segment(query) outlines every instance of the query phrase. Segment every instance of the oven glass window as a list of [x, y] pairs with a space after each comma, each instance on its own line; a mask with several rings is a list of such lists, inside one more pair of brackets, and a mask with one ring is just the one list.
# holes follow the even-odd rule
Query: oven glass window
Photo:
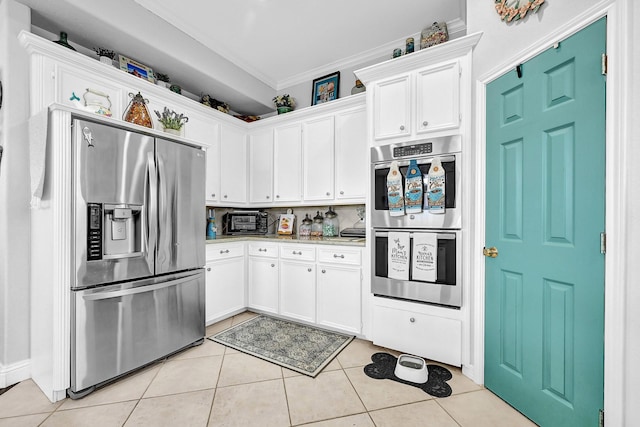
[[[456, 239], [438, 239], [437, 276], [436, 284], [452, 285], [456, 285]], [[375, 275], [379, 277], [388, 277], [388, 240], [387, 236], [375, 236]], [[413, 237], [410, 240], [410, 260], [413, 246]], [[411, 269], [409, 269], [409, 280], [414, 280], [411, 276]]]
[[[375, 169], [375, 185], [374, 204], [376, 210], [388, 210], [388, 205], [386, 179], [390, 169], [388, 168]], [[455, 208], [455, 161], [442, 162], [443, 169], [445, 170], [445, 208]], [[427, 176], [431, 163], [418, 164], [423, 176], [423, 183]], [[404, 185], [404, 178], [407, 172], [408, 166], [399, 167], [403, 177], [403, 187]]]

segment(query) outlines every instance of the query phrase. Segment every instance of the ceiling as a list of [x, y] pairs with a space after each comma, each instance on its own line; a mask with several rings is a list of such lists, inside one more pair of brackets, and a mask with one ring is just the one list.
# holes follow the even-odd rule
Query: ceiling
[[232, 109], [243, 114], [263, 114], [273, 110], [271, 99], [276, 93], [296, 85], [309, 83], [315, 78], [346, 67], [353, 68], [388, 58], [393, 48], [403, 46], [406, 37], [419, 35], [421, 29], [436, 21], [447, 21], [452, 38], [466, 32], [466, 0], [324, 0], [320, 1], [302, 0], [180, 0], [177, 8], [175, 0], [112, 0], [105, 2], [78, 0], [16, 0], [32, 8], [32, 24], [54, 34], [66, 30], [70, 42], [89, 47], [98, 46], [112, 49], [171, 76], [173, 81], [194, 94], [207, 93], [230, 104]]

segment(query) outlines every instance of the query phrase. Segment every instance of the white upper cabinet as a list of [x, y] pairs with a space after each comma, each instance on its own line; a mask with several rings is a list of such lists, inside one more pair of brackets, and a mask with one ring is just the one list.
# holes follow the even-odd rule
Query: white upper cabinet
[[416, 132], [419, 134], [457, 128], [460, 122], [460, 69], [458, 60], [418, 70], [416, 76], [417, 93], [416, 106]]
[[287, 125], [276, 127], [274, 131], [274, 202], [300, 202], [302, 198], [302, 155], [301, 124], [296, 123]]
[[366, 132], [366, 108], [362, 106], [355, 109], [339, 112], [335, 116], [335, 199], [342, 201], [353, 200], [357, 202], [364, 202], [366, 195], [367, 175], [369, 171], [369, 165], [367, 153], [368, 147]]
[[224, 204], [226, 203], [237, 204], [245, 204], [247, 200], [247, 149], [246, 134], [244, 130], [221, 123], [220, 136], [220, 151], [221, 155], [220, 170], [220, 202]]
[[273, 156], [274, 150], [274, 145], [273, 130], [270, 128], [254, 132], [249, 135], [249, 173], [250, 177], [249, 186], [249, 202], [258, 204], [271, 203], [273, 200], [273, 192], [274, 160]]
[[219, 125], [216, 123], [215, 128], [212, 132], [208, 141], [209, 145], [206, 149], [206, 180], [205, 187], [206, 195], [205, 200], [209, 203], [217, 203], [220, 198], [220, 134]]
[[303, 127], [303, 160], [304, 184], [303, 199], [306, 201], [325, 201], [334, 199], [334, 166], [335, 162], [334, 151], [334, 116], [328, 116], [304, 122]]
[[409, 136], [411, 132], [411, 95], [412, 79], [410, 74], [406, 74], [376, 82], [373, 88], [374, 138], [378, 140], [382, 139], [404, 137]]

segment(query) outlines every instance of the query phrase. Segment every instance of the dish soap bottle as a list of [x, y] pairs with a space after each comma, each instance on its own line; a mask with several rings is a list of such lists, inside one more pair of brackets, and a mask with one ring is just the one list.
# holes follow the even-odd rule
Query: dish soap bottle
[[211, 240], [216, 239], [216, 234], [217, 230], [216, 227], [214, 211], [213, 209], [209, 209], [209, 213], [208, 217], [207, 224], [206, 236], [207, 240]]
[[387, 176], [386, 181], [388, 197], [389, 212], [390, 216], [401, 216], [405, 214], [402, 175], [400, 172], [397, 162], [393, 161], [390, 166], [390, 170]]
[[433, 214], [441, 214], [445, 213], [445, 172], [443, 168], [439, 157], [435, 157], [432, 162], [429, 170], [427, 183], [428, 187], [427, 194], [429, 212]]
[[423, 180], [422, 173], [419, 168], [415, 159], [411, 159], [406, 176], [405, 187], [405, 210], [407, 214], [414, 213], [419, 213], [422, 211], [423, 197]]

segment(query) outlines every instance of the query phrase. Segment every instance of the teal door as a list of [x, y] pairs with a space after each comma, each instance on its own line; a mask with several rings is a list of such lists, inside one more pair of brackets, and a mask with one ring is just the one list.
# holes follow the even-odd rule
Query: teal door
[[521, 78], [515, 69], [487, 86], [486, 213], [486, 248], [497, 247], [497, 257], [486, 257], [485, 356], [485, 385], [492, 391], [541, 426], [597, 426], [603, 401], [604, 303], [604, 256], [601, 252], [601, 237], [605, 224], [605, 81], [601, 69], [601, 56], [605, 51], [606, 22], [604, 18], [521, 65]]

